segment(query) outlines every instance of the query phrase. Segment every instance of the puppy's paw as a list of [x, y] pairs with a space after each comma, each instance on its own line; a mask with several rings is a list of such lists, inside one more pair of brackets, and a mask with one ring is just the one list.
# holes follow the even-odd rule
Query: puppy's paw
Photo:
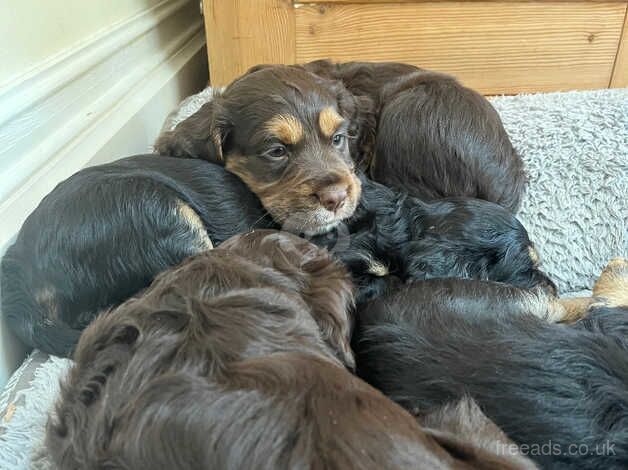
[[600, 299], [606, 306], [611, 307], [628, 306], [628, 259], [620, 257], [611, 260], [601, 273], [593, 288], [593, 296]]
[[591, 308], [597, 305], [595, 297], [574, 297], [572, 298], [563, 298], [557, 299], [554, 306], [560, 318], [556, 321], [562, 323], [573, 323], [586, 317]]

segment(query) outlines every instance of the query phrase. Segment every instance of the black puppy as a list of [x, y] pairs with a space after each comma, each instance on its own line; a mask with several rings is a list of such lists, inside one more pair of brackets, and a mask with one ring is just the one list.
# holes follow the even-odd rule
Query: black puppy
[[108, 164], [84, 169], [60, 184], [46, 197], [24, 223], [15, 242], [4, 256], [1, 266], [2, 311], [9, 325], [23, 342], [46, 352], [61, 355], [70, 354], [81, 332], [100, 310], [119, 304], [150, 284], [156, 275], [191, 255], [204, 251], [234, 235], [258, 227], [274, 226], [258, 200], [236, 176], [206, 162], [144, 155], [124, 159]]
[[[2, 309], [9, 325], [26, 344], [57, 355], [69, 355], [81, 332], [100, 310], [117, 305], [147, 286], [159, 272], [236, 234], [256, 228], [273, 228], [276, 224], [243, 182], [220, 166], [193, 159], [177, 159], [148, 155], [128, 158], [109, 164], [83, 170], [59, 185], [28, 218], [1, 264]], [[347, 225], [311, 239], [316, 244], [327, 247], [348, 266], [357, 285], [357, 301], [362, 302], [383, 293], [392, 285], [419, 278], [460, 276], [486, 278], [526, 287], [553, 285], [536, 267], [532, 246], [523, 227], [503, 207], [484, 201], [466, 200], [426, 203], [405, 196], [362, 178], [365, 190], [356, 212]]]
[[358, 324], [354, 339], [359, 375], [415, 414], [420, 415], [435, 407], [468, 395], [475, 399], [487, 416], [543, 468], [624, 469], [628, 464], [628, 309], [598, 307], [591, 310], [588, 317], [572, 326], [547, 323], [561, 310], [555, 299], [527, 291], [495, 283], [460, 279], [435, 279], [418, 282], [395, 294], [377, 299], [358, 312]]
[[363, 195], [355, 214], [343, 225], [328, 234], [317, 237], [314, 241], [320, 245], [327, 241], [328, 245], [336, 254], [349, 268], [358, 287], [357, 302], [361, 303], [378, 296], [400, 283], [433, 278], [456, 277], [497, 281], [524, 288], [540, 287], [553, 295], [557, 294], [555, 285], [539, 268], [539, 257], [522, 224], [510, 213], [500, 205], [479, 199], [465, 198], [452, 198], [428, 202], [395, 191], [362, 177]]

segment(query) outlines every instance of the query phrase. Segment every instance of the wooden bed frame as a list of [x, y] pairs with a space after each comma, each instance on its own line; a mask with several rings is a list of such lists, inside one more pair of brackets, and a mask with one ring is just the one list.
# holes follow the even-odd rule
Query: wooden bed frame
[[253, 65], [260, 63], [300, 63], [322, 58], [338, 61], [400, 61], [453, 74], [466, 84], [486, 94], [507, 94], [576, 89], [589, 89], [628, 86], [628, 49], [627, 0], [605, 1], [566, 0], [562, 1], [515, 1], [327, 0], [317, 2], [309, 0], [203, 0], [211, 81], [212, 85], [225, 85]]

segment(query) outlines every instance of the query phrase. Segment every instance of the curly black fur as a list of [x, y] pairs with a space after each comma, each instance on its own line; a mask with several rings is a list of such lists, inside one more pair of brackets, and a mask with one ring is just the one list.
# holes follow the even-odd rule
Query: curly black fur
[[[355, 214], [347, 223], [329, 234], [313, 239], [318, 244], [326, 243], [349, 268], [358, 287], [357, 302], [361, 303], [380, 295], [401, 283], [433, 278], [456, 277], [497, 281], [524, 288], [541, 287], [551, 294], [556, 294], [556, 285], [539, 269], [537, 253], [523, 225], [510, 213], [500, 205], [479, 199], [465, 198], [452, 198], [428, 202], [395, 191], [362, 177], [363, 196]], [[380, 265], [385, 265], [384, 276]]]

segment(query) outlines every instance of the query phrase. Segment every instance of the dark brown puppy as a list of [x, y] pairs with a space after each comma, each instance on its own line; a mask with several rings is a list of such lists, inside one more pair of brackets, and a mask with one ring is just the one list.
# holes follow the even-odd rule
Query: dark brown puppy
[[422, 430], [412, 416], [346, 370], [352, 363], [345, 349], [349, 324], [346, 312], [351, 302], [349, 275], [327, 253], [291, 235], [266, 231], [237, 236], [218, 249], [190, 258], [178, 268], [162, 273], [144, 294], [97, 318], [84, 333], [75, 354], [76, 363], [62, 387], [61, 398], [47, 428], [46, 446], [56, 467], [66, 469], [129, 468], [136, 469], [284, 469], [299, 468], [324, 469], [505, 468], [502, 463], [470, 451], [446, 433]]
[[355, 151], [355, 135], [362, 126], [359, 106], [356, 99], [340, 82], [324, 79], [297, 67], [271, 66], [253, 70], [235, 81], [222, 93], [174, 129], [161, 135], [155, 145], [156, 151], [163, 155], [204, 159], [224, 165], [228, 170], [240, 177], [259, 198], [267, 211], [285, 229], [298, 233], [314, 234], [328, 231], [344, 219], [353, 214], [360, 196], [360, 181], [355, 175], [352, 155]]
[[368, 160], [371, 175], [376, 181], [405, 190], [412, 195], [424, 199], [434, 199], [456, 196], [471, 197], [493, 201], [516, 213], [525, 190], [526, 178], [522, 161], [510, 141], [498, 114], [489, 102], [478, 93], [462, 85], [449, 75], [423, 70], [407, 64], [354, 62], [334, 64], [328, 61], [317, 61], [303, 65], [306, 69], [329, 79], [340, 80], [360, 100], [367, 98], [373, 102], [377, 120], [376, 143], [372, 160]]

